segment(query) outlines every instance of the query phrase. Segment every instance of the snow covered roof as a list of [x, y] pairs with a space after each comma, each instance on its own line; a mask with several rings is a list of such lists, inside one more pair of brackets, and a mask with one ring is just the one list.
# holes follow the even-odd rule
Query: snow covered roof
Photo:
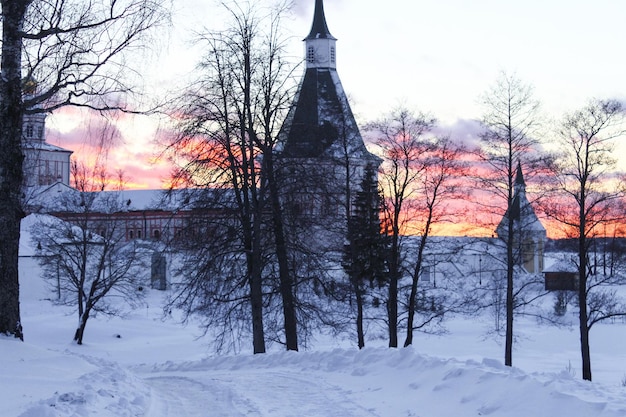
[[38, 142], [36, 143], [27, 141], [22, 144], [23, 149], [32, 149], [36, 150], [52, 152], [73, 153], [73, 151], [45, 142]]
[[152, 190], [133, 190], [111, 191], [106, 191], [102, 194], [110, 194], [114, 193], [118, 194], [121, 200], [127, 202], [127, 207], [129, 211], [137, 211], [168, 208], [169, 204], [164, 204], [164, 199], [166, 190], [150, 189]]
[[[212, 207], [223, 208], [229, 207], [232, 200], [232, 190], [224, 189], [178, 189], [174, 190], [160, 189], [153, 189], [149, 190], [129, 190], [96, 192], [98, 201], [109, 201], [113, 198], [122, 203], [123, 211], [140, 211], [157, 210], [170, 211]], [[79, 191], [62, 183], [56, 183], [50, 186], [33, 189], [27, 202], [31, 212], [62, 212], [67, 211], [67, 193], [79, 193]]]
[[554, 258], [546, 257], [546, 266], [543, 271], [545, 273], [557, 272], [566, 273], [578, 273], [578, 268], [575, 255], [566, 254], [562, 254]]

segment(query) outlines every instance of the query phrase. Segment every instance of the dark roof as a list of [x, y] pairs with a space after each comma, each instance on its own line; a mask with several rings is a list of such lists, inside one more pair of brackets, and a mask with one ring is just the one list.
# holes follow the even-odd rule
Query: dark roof
[[[318, 157], [340, 136], [334, 123], [330, 123], [332, 119], [339, 120], [343, 119], [342, 105], [333, 80], [331, 76], [331, 70], [319, 70], [315, 68], [308, 68], [305, 73], [294, 107], [293, 118], [287, 127], [288, 129], [284, 150], [285, 156], [296, 157]], [[320, 115], [323, 111], [329, 120], [321, 120]]]
[[511, 217], [515, 220], [519, 221], [521, 217], [522, 207], [521, 209], [520, 193], [524, 190], [519, 188], [520, 187], [525, 188], [526, 184], [525, 183], [521, 166], [521, 162], [518, 161], [517, 171], [516, 172], [515, 183], [516, 187], [515, 190], [515, 194], [510, 208], [505, 212], [505, 218]]
[[330, 33], [326, 22], [323, 5], [323, 0], [316, 0], [315, 7], [314, 17], [312, 27], [310, 32], [306, 39], [315, 39], [324, 38], [335, 39]]
[[510, 207], [508, 207], [502, 219], [496, 229], [499, 236], [505, 236], [508, 229], [508, 219], [510, 218], [526, 231], [532, 231], [537, 232], [541, 231], [545, 232], [545, 229], [537, 217], [535, 212], [527, 198], [525, 190], [526, 186], [520, 162], [518, 162], [515, 181], [515, 193]]

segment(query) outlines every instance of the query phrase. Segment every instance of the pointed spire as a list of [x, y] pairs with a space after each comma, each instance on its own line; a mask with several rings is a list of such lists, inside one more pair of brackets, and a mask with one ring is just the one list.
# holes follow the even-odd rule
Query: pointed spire
[[325, 17], [323, 4], [323, 0], [316, 0], [315, 7], [314, 17], [312, 26], [311, 30], [309, 34], [305, 40], [316, 39], [336, 39], [330, 33], [326, 21]]
[[521, 163], [522, 162], [518, 161], [517, 171], [516, 173], [515, 184], [521, 186], [526, 186], [522, 171], [521, 164]]

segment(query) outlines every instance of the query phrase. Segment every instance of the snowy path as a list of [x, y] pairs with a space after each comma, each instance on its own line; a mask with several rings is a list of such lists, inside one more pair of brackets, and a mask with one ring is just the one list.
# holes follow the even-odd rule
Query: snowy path
[[321, 417], [363, 417], [367, 416], [376, 417], [380, 415], [350, 400], [342, 389], [330, 385], [322, 381], [296, 376], [292, 373], [263, 370], [246, 371], [240, 372], [181, 372], [148, 374], [143, 377], [152, 390], [152, 397], [147, 416], [153, 417], [196, 416], [208, 417], [213, 416], [227, 417], [254, 416], [290, 417], [294, 416]]
[[146, 378], [146, 384], [152, 388], [150, 406], [146, 415], [152, 417], [169, 417], [182, 416], [197, 417], [210, 415], [232, 417], [244, 416], [227, 403], [232, 402], [232, 393], [218, 383], [204, 383], [192, 378], [180, 376], [160, 376]]

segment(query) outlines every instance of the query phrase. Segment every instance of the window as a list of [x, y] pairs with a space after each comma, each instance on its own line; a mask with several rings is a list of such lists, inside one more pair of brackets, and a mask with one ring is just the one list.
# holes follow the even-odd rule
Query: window
[[34, 129], [33, 125], [29, 124], [26, 127], [26, 137], [28, 138], [32, 138], [34, 133]]
[[130, 230], [128, 235], [130, 240], [134, 239], [134, 234], [133, 230]]
[[160, 238], [160, 230], [156, 229], [153, 232], [153, 236], [155, 240], [159, 240]]
[[310, 63], [314, 63], [315, 61], [315, 51], [313, 46], [309, 46], [307, 50], [307, 61]]
[[333, 47], [331, 47], [330, 51], [331, 63], [335, 64], [336, 57], [335, 48]]
[[37, 129], [37, 138], [41, 139], [42, 137], [43, 139], [43, 126], [38, 126]]
[[141, 239], [142, 237], [142, 233], [140, 229], [139, 229], [136, 231], [137, 239]]

